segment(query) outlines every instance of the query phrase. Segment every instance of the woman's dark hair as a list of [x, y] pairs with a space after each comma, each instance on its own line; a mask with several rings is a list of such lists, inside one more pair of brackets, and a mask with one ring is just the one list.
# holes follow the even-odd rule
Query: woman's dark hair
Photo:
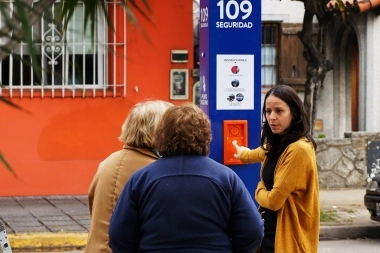
[[212, 138], [210, 121], [208, 117], [198, 106], [188, 103], [179, 106], [174, 106], [168, 109], [164, 114], [156, 130], [156, 137], [154, 141], [155, 146], [160, 155], [164, 156], [185, 155], [209, 155], [209, 148]]
[[[310, 121], [307, 113], [306, 112], [302, 101], [294, 89], [289, 86], [285, 85], [279, 85], [270, 89], [265, 96], [263, 106], [262, 117], [263, 121], [262, 130], [261, 140], [260, 142], [263, 149], [268, 151], [267, 154], [268, 156], [275, 155], [280, 155], [286, 148], [290, 144], [296, 141], [302, 137], [306, 137], [313, 145], [315, 150], [317, 146], [315, 141], [310, 133], [311, 127]], [[265, 105], [267, 98], [272, 95], [284, 101], [289, 107], [292, 114], [293, 118], [290, 125], [288, 129], [286, 129], [284, 134], [280, 135], [273, 133], [266, 118], [266, 109]]]

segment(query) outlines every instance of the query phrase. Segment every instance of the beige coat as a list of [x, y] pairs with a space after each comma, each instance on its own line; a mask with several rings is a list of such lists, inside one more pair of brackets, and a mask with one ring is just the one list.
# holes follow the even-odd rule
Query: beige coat
[[84, 253], [111, 253], [112, 251], [108, 245], [109, 240], [108, 233], [108, 229], [113, 210], [121, 192], [132, 174], [139, 169], [148, 165], [158, 159], [157, 155], [147, 149], [133, 148], [125, 145], [122, 150], [113, 153], [100, 164], [96, 173], [89, 187], [88, 197], [91, 221], [87, 244]]

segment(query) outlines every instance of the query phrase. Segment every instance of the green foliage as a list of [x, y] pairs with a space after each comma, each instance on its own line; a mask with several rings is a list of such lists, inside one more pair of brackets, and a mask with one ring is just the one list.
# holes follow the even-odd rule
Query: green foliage
[[336, 221], [339, 217], [336, 210], [332, 210], [328, 209], [329, 210], [322, 210], [324, 209], [320, 210], [320, 222], [332, 222]]
[[[7, 161], [4, 156], [0, 153], [0, 163], [1, 163], [10, 171], [16, 178], [17, 176], [15, 172]], [[25, 112], [30, 113], [27, 111], [15, 104], [11, 101], [0, 96], [0, 101], [16, 109], [21, 110]]]
[[4, 156], [0, 153], [0, 159], [1, 163], [3, 163], [6, 168], [16, 177], [17, 177], [16, 173], [14, 171], [7, 161], [6, 160]]
[[323, 133], [319, 133], [321, 134], [318, 134], [317, 138], [326, 138], [326, 135]]

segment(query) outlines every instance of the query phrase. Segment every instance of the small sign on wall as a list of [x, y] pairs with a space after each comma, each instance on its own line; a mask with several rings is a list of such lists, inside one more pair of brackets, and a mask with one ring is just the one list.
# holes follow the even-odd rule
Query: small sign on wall
[[200, 82], [198, 81], [194, 84], [193, 89], [193, 103], [199, 107], [200, 107]]
[[187, 100], [188, 98], [188, 93], [189, 73], [188, 69], [171, 69], [170, 74], [170, 99], [175, 100]]
[[172, 50], [171, 53], [171, 62], [176, 63], [187, 63], [188, 61], [188, 50]]

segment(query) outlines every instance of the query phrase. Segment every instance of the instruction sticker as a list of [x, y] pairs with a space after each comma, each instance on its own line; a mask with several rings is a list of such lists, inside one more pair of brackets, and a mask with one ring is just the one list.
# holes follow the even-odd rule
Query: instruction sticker
[[216, 68], [216, 110], [254, 110], [254, 55], [217, 55]]

